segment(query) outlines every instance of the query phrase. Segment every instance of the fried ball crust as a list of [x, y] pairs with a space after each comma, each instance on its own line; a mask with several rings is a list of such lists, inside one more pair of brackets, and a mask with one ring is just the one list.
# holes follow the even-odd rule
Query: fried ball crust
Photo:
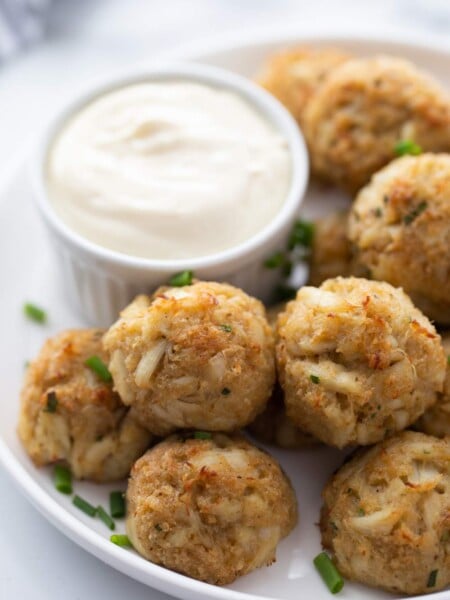
[[370, 270], [372, 278], [385, 281], [403, 288], [413, 301], [428, 317], [441, 323], [450, 324], [450, 154], [424, 154], [416, 157], [404, 157], [394, 161], [374, 176], [371, 182], [360, 191], [353, 206], [349, 220], [349, 236], [354, 245], [355, 260]]
[[254, 422], [249, 425], [248, 430], [258, 441], [287, 449], [298, 449], [317, 445], [318, 441], [314, 436], [299, 429], [287, 415], [283, 399], [283, 392], [280, 386], [277, 384], [272, 397], [263, 413], [257, 416]]
[[127, 532], [136, 550], [148, 560], [191, 577], [214, 584], [224, 585], [259, 567], [273, 563], [278, 542], [290, 533], [297, 521], [297, 508], [295, 494], [289, 481], [274, 458], [253, 446], [242, 437], [217, 433], [206, 439], [187, 439], [179, 435], [173, 435], [145, 454], [133, 467], [127, 491]]
[[368, 182], [371, 176], [395, 157], [395, 146], [399, 141], [411, 140], [418, 144], [426, 151], [445, 152], [450, 150], [450, 106], [448, 97], [436, 82], [407, 61], [386, 56], [349, 60], [334, 70], [312, 98], [305, 113], [305, 130], [310, 148], [313, 171], [322, 178], [354, 193]]
[[263, 304], [231, 285], [209, 282], [199, 282], [180, 288], [160, 288], [152, 298], [139, 297], [104, 336], [104, 346], [111, 354], [110, 367], [116, 389], [125, 403], [133, 407], [133, 412], [141, 423], [156, 435], [166, 435], [178, 429], [204, 429], [210, 431], [233, 431], [245, 426], [263, 410], [271, 394], [275, 379], [273, 332], [267, 321]]
[[409, 426], [428, 408], [436, 402], [438, 392], [442, 390], [446, 366], [446, 357], [440, 342], [440, 338], [433, 326], [402, 291], [386, 283], [351, 277], [326, 280], [320, 288], [303, 287], [278, 320], [277, 358], [280, 381], [285, 393], [286, 414], [302, 429], [312, 434], [327, 444], [341, 448], [352, 444], [369, 445]]
[[349, 59], [350, 55], [340, 50], [332, 48], [316, 49], [305, 47], [298, 47], [284, 50], [269, 57], [257, 79], [258, 83], [278, 99], [289, 111], [302, 128], [304, 124], [304, 112], [311, 98], [329, 75], [335, 68]]
[[[314, 437], [298, 428], [286, 414], [286, 410], [284, 404], [284, 395], [281, 386], [277, 383], [274, 388], [271, 399], [269, 401], [265, 410], [249, 425], [248, 430], [257, 440], [263, 443], [270, 444], [287, 449], [297, 449], [316, 445], [318, 442]], [[279, 314], [285, 310], [286, 306], [286, 302], [282, 302], [267, 308], [267, 315], [269, 323], [275, 330], [277, 321]]]
[[383, 442], [368, 450], [361, 450], [331, 478], [323, 492], [323, 505], [320, 522], [323, 546], [332, 553], [338, 570], [347, 578], [396, 593], [414, 594], [431, 593], [450, 585], [450, 439], [440, 440], [420, 433], [407, 431]]
[[352, 248], [347, 234], [348, 212], [335, 212], [317, 220], [314, 224], [314, 233], [309, 260], [309, 274], [308, 285], [319, 286], [327, 279], [341, 276], [345, 277], [353, 274], [354, 266], [353, 268]]
[[442, 340], [444, 349], [447, 355], [447, 366], [443, 392], [439, 396], [436, 404], [429, 408], [415, 424], [414, 428], [427, 434], [433, 435], [440, 438], [446, 436], [450, 436], [450, 333], [445, 333]]
[[22, 391], [18, 430], [19, 436], [26, 450], [35, 464], [41, 466], [59, 461], [67, 464], [76, 478], [93, 480], [99, 482], [118, 480], [127, 476], [135, 460], [144, 453], [152, 439], [152, 435], [136, 422], [113, 389], [112, 384], [102, 381], [84, 362], [93, 355], [100, 357], [107, 364], [108, 358], [101, 346], [103, 330], [97, 329], [65, 331], [46, 341], [38, 356], [28, 367]]

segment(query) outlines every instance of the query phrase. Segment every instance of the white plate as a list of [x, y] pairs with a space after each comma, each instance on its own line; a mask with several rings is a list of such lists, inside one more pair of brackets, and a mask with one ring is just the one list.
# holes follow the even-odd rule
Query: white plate
[[[25, 361], [36, 354], [45, 337], [65, 328], [85, 325], [68, 311], [62, 291], [54, 277], [55, 270], [46, 237], [31, 204], [26, 170], [22, 162], [0, 185], [0, 265], [1, 297], [0, 328], [2, 339], [0, 350], [0, 380], [2, 384], [2, 401], [0, 405], [0, 459], [19, 487], [44, 516], [75, 542], [111, 566], [148, 585], [186, 600], [201, 599], [255, 600], [264, 598], [328, 600], [331, 596], [314, 570], [312, 559], [320, 550], [320, 536], [316, 525], [319, 513], [321, 488], [330, 474], [342, 461], [342, 453], [325, 448], [296, 452], [270, 450], [280, 461], [294, 483], [300, 507], [300, 524], [280, 545], [275, 566], [260, 569], [225, 588], [219, 588], [196, 581], [149, 563], [132, 551], [119, 548], [109, 542], [109, 532], [100, 521], [90, 519], [72, 506], [69, 499], [54, 491], [49, 470], [34, 468], [19, 444], [15, 433], [18, 407], [18, 397]], [[177, 58], [200, 61], [223, 67], [251, 76], [269, 53], [282, 46], [313, 39], [291, 35], [248, 41], [238, 40], [205, 49], [189, 50]], [[450, 53], [429, 45], [418, 45], [371, 38], [327, 37], [314, 39], [314, 44], [341, 46], [356, 54], [391, 53], [408, 58], [430, 71], [450, 87]], [[335, 193], [310, 191], [303, 213], [309, 217], [343, 203]], [[25, 321], [22, 314], [22, 305], [27, 299], [47, 308], [51, 321], [44, 327]], [[76, 483], [75, 490], [94, 504], [107, 504], [109, 490], [118, 486], [98, 486], [86, 483]], [[372, 600], [393, 597], [379, 591], [348, 583], [339, 597], [345, 599]], [[449, 591], [432, 595], [436, 599], [449, 599]]]

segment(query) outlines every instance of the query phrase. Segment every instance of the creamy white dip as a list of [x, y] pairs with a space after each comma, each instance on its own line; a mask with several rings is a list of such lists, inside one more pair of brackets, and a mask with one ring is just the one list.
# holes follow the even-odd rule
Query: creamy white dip
[[124, 87], [101, 96], [74, 115], [62, 128], [50, 148], [47, 161], [47, 185], [51, 203], [59, 216], [71, 229], [99, 245], [128, 255], [157, 259], [184, 259], [205, 256], [233, 247], [257, 233], [272, 220], [285, 200], [291, 177], [291, 160], [287, 142], [268, 120], [238, 94], [191, 82], [176, 81], [142, 83]]

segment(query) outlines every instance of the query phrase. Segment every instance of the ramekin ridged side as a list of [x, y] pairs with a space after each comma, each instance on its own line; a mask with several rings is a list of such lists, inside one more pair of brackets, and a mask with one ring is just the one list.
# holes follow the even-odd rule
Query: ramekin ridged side
[[[70, 306], [90, 324], [107, 327], [117, 318], [120, 310], [139, 293], [148, 293], [167, 281], [175, 273], [191, 269], [197, 278], [229, 282], [264, 300], [268, 299], [279, 277], [279, 270], [269, 270], [263, 266], [264, 260], [275, 251], [284, 247], [303, 198], [308, 179], [309, 167], [306, 145], [296, 123], [280, 103], [254, 84], [239, 76], [217, 68], [197, 64], [183, 63], [116, 76], [91, 87], [62, 109], [47, 127], [37, 144], [32, 156], [31, 171], [34, 198], [49, 233], [57, 258], [60, 279]], [[70, 116], [101, 94], [140, 81], [173, 80], [177, 78], [194, 81], [231, 90], [243, 97], [270, 121], [287, 140], [291, 157], [292, 170], [290, 186], [285, 201], [274, 219], [258, 233], [239, 245], [219, 253], [189, 260], [153, 260], [124, 255], [94, 244], [73, 231], [58, 217], [49, 200], [46, 187], [46, 163], [49, 149], [55, 136]]]

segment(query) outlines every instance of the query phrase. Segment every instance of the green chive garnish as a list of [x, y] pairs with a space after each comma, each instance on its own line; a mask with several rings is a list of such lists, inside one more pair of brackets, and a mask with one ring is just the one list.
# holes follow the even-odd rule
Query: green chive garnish
[[273, 269], [280, 267], [285, 263], [285, 256], [284, 252], [278, 251], [264, 261], [264, 265], [266, 268]]
[[45, 409], [44, 407], [44, 412], [53, 413], [55, 413], [57, 409], [58, 401], [56, 393], [54, 391], [50, 391], [47, 395], [47, 401]]
[[113, 518], [123, 518], [126, 513], [126, 507], [124, 493], [121, 491], [114, 491], [110, 493], [109, 501], [110, 509], [110, 513]]
[[231, 392], [232, 391], [228, 388], [226, 387], [222, 389], [221, 392], [222, 395], [229, 395]]
[[94, 355], [85, 360], [85, 365], [90, 368], [94, 372], [95, 372], [102, 381], [107, 382], [112, 382], [112, 376], [108, 368], [101, 358], [95, 355]]
[[427, 583], [427, 587], [430, 588], [435, 587], [438, 573], [438, 570], [434, 570], [430, 572]]
[[285, 277], [289, 277], [291, 274], [293, 269], [293, 265], [292, 261], [286, 259], [283, 265], [282, 272]]
[[210, 439], [212, 438], [212, 434], [208, 432], [201, 431], [197, 431], [195, 432], [194, 433], [194, 439], [205, 440]]
[[68, 494], [72, 494], [72, 478], [70, 470], [62, 465], [57, 464], [54, 468], [54, 484], [56, 489], [61, 493]]
[[394, 147], [394, 151], [397, 156], [412, 155], [416, 156], [422, 154], [422, 148], [417, 144], [411, 140], [402, 140], [397, 142]]
[[96, 516], [97, 510], [95, 507], [79, 496], [75, 495], [73, 499], [72, 503], [83, 512], [89, 516], [92, 517]]
[[34, 321], [38, 323], [45, 323], [47, 319], [47, 315], [45, 311], [39, 307], [31, 303], [25, 303], [23, 309], [24, 309], [24, 313], [29, 319]]
[[275, 297], [276, 301], [287, 301], [295, 298], [297, 290], [291, 286], [282, 284], [276, 287], [275, 292]]
[[102, 506], [98, 506], [96, 510], [98, 516], [110, 530], [114, 530], [115, 528], [115, 524], [113, 520], [108, 513], [104, 510]]
[[344, 585], [344, 580], [329, 557], [324, 551], [314, 558], [314, 564], [326, 585], [332, 594], [335, 594], [341, 591]]
[[311, 374], [310, 377], [311, 382], [315, 384], [319, 384], [320, 382], [320, 378], [318, 376]]
[[114, 534], [110, 536], [110, 541], [115, 544], [121, 547], [132, 547], [132, 544], [127, 535], [121, 534]]
[[289, 238], [288, 245], [288, 250], [293, 250], [297, 246], [302, 246], [306, 248], [310, 248], [312, 244], [314, 237], [314, 224], [310, 222], [299, 220], [295, 224]]
[[232, 326], [227, 324], [221, 324], [220, 327], [222, 330], [228, 333], [231, 333], [232, 331]]
[[423, 201], [409, 213], [403, 217], [403, 222], [408, 225], [414, 221], [427, 207], [427, 202]]
[[450, 355], [448, 355], [447, 358], [447, 362], [450, 366]]
[[24, 368], [27, 369], [30, 365], [30, 361], [25, 361], [24, 364]]
[[361, 506], [358, 510], [358, 516], [365, 516], [365, 511]]
[[173, 287], [180, 287], [192, 284], [193, 276], [193, 272], [189, 270], [188, 271], [184, 271], [176, 274], [169, 279], [169, 285]]

